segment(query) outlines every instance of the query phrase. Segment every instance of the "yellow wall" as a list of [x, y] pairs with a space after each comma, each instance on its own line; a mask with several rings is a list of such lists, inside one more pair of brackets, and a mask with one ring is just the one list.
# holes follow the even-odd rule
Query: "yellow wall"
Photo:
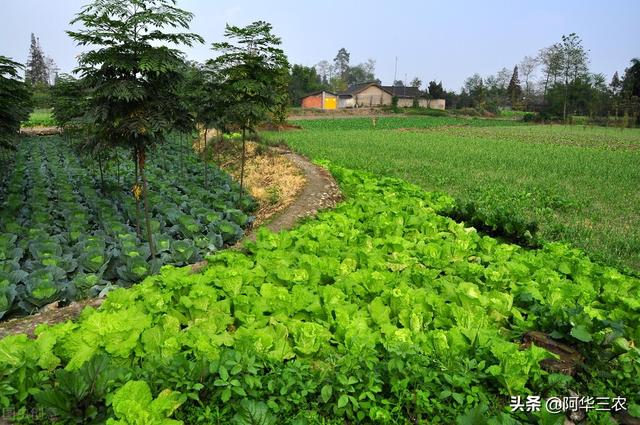
[[326, 95], [325, 96], [323, 109], [336, 109], [337, 107], [337, 98], [332, 96]]

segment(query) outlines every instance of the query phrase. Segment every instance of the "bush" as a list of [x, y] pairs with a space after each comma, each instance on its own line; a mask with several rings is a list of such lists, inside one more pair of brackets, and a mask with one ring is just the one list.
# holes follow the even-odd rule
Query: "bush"
[[392, 110], [394, 113], [398, 113], [399, 112], [398, 103], [398, 98], [397, 96], [393, 96], [392, 99]]
[[404, 111], [405, 114], [410, 115], [430, 116], [439, 117], [449, 116], [449, 113], [445, 110], [434, 109], [430, 108], [419, 107], [415, 108], [410, 108]]

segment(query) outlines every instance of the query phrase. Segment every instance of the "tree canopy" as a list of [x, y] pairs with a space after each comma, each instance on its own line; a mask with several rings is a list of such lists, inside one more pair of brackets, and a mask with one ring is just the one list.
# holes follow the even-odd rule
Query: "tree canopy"
[[19, 131], [21, 122], [27, 119], [32, 109], [31, 104], [31, 94], [27, 86], [19, 77], [19, 70], [22, 69], [22, 65], [4, 56], [0, 56], [0, 148], [12, 148], [15, 138]]

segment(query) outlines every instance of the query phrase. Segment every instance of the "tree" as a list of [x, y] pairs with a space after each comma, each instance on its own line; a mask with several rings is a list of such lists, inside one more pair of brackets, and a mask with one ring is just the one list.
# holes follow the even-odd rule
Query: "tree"
[[542, 49], [539, 53], [539, 60], [543, 67], [543, 72], [545, 76], [544, 83], [543, 97], [546, 97], [549, 84], [555, 84], [558, 76], [560, 75], [562, 67], [563, 57], [562, 49], [561, 45], [557, 43], [549, 47]]
[[22, 65], [4, 56], [0, 56], [0, 148], [12, 149], [14, 141], [18, 134], [21, 122], [27, 119], [31, 111], [31, 94], [27, 86], [19, 77], [19, 70], [23, 68]]
[[342, 80], [346, 82], [348, 78], [350, 55], [345, 48], [340, 48], [334, 60], [334, 68], [338, 75]]
[[625, 69], [624, 79], [622, 83], [623, 90], [625, 96], [629, 97], [633, 96], [640, 97], [640, 58], [635, 58], [631, 60], [631, 66]]
[[333, 71], [333, 67], [327, 60], [323, 60], [316, 64], [315, 67], [316, 71], [321, 78], [322, 82], [325, 86], [328, 86], [332, 77]]
[[625, 117], [630, 116], [635, 124], [640, 124], [640, 59], [636, 58], [631, 60], [631, 66], [625, 70], [625, 75], [622, 84], [622, 94], [624, 101]]
[[56, 81], [58, 74], [60, 70], [59, 68], [52, 57], [47, 56], [45, 61], [46, 65], [47, 77], [48, 85], [54, 85]]
[[287, 89], [283, 82], [290, 71], [287, 57], [279, 46], [282, 40], [271, 33], [272, 25], [263, 21], [256, 21], [245, 27], [227, 26], [224, 35], [229, 41], [213, 44], [213, 50], [223, 53], [208, 63], [220, 70], [225, 96], [229, 100], [228, 112], [230, 120], [242, 130], [242, 151], [240, 185], [242, 195], [246, 150], [246, 131], [254, 133], [257, 125], [266, 120], [267, 116], [282, 104], [283, 99], [288, 99]]
[[562, 36], [561, 50], [562, 56], [562, 70], [564, 89], [564, 95], [563, 118], [566, 122], [569, 96], [570, 89], [570, 85], [580, 78], [585, 76], [588, 70], [587, 66], [588, 60], [587, 52], [583, 48], [581, 38], [575, 33]]
[[616, 71], [613, 76], [611, 81], [609, 87], [611, 93], [613, 105], [614, 105], [615, 114], [616, 120], [619, 114], [620, 100], [623, 85], [622, 80], [620, 80], [618, 72]]
[[32, 32], [31, 34], [31, 42], [28, 60], [26, 64], [25, 75], [25, 81], [30, 84], [34, 85], [38, 84], [49, 85], [49, 75], [44, 55], [40, 46], [39, 41]]
[[[78, 31], [66, 31], [80, 45], [97, 46], [80, 56], [77, 70], [85, 80], [92, 95], [87, 107], [86, 120], [92, 129], [87, 145], [100, 160], [104, 151], [119, 146], [131, 149], [137, 172], [133, 191], [137, 206], [143, 198], [147, 239], [152, 257], [156, 257], [151, 230], [147, 192], [148, 185], [145, 173], [146, 157], [151, 146], [164, 142], [176, 123], [188, 117], [188, 112], [178, 93], [182, 76], [183, 59], [180, 51], [165, 46], [184, 44], [190, 46], [204, 40], [196, 34], [177, 32], [181, 29], [187, 29], [193, 14], [175, 7], [175, 0], [95, 0], [76, 15], [71, 24], [81, 23], [84, 28]], [[172, 27], [172, 32], [163, 32], [164, 27]]]
[[62, 74], [56, 79], [55, 83], [52, 87], [52, 98], [53, 114], [59, 126], [67, 130], [73, 127], [77, 127], [84, 115], [87, 107], [87, 98], [88, 94], [83, 81], [66, 74]]
[[420, 78], [416, 76], [411, 82], [410, 85], [410, 87], [415, 87], [419, 89], [422, 85], [422, 81]]
[[435, 80], [431, 80], [433, 81], [430, 81], [428, 86], [428, 90], [427, 90], [430, 98], [433, 99], [443, 99], [445, 96], [445, 92], [442, 85], [442, 81], [438, 82], [437, 84]]
[[349, 68], [347, 75], [347, 84], [350, 85], [357, 84], [374, 81], [375, 77], [374, 73], [370, 70], [370, 66], [366, 64], [360, 64]]
[[517, 64], [514, 68], [509, 84], [507, 88], [507, 93], [511, 102], [512, 107], [515, 109], [519, 106], [522, 96], [522, 90], [519, 79], [518, 72], [518, 68]]
[[292, 66], [289, 87], [288, 86], [289, 96], [293, 105], [299, 106], [301, 102], [302, 97], [310, 93], [326, 89], [327, 88], [318, 74], [315, 68], [296, 64]]
[[535, 58], [530, 56], [525, 56], [520, 63], [519, 68], [519, 72], [522, 74], [524, 83], [524, 89], [525, 111], [527, 108], [527, 104], [533, 96], [533, 89], [531, 79], [532, 74], [534, 74], [539, 64], [539, 58]]
[[375, 66], [376, 62], [374, 59], [370, 58], [364, 63], [359, 65], [363, 68], [363, 69], [365, 73], [372, 75], [372, 79], [375, 79]]
[[464, 89], [469, 95], [472, 103], [474, 107], [478, 107], [483, 108], [485, 104], [485, 100], [486, 92], [484, 83], [482, 77], [476, 73], [470, 77], [465, 80]]

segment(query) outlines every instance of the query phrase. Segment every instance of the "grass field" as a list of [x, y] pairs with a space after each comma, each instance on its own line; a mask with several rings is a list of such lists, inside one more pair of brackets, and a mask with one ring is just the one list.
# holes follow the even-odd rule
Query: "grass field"
[[21, 125], [24, 127], [55, 126], [56, 124], [55, 120], [53, 117], [51, 109], [43, 108], [38, 109], [34, 109], [30, 116], [28, 121], [25, 122]]
[[549, 241], [566, 241], [585, 250], [593, 259], [617, 266], [640, 271], [640, 130], [628, 129], [589, 128], [581, 126], [525, 126], [497, 120], [461, 119], [446, 117], [382, 117], [374, 128], [371, 119], [357, 119], [297, 121], [304, 130], [267, 134], [266, 138], [272, 141], [284, 141], [296, 150], [315, 159], [327, 159], [340, 165], [403, 178], [428, 190], [447, 192], [463, 202], [473, 202], [482, 210], [538, 223], [540, 238]]

